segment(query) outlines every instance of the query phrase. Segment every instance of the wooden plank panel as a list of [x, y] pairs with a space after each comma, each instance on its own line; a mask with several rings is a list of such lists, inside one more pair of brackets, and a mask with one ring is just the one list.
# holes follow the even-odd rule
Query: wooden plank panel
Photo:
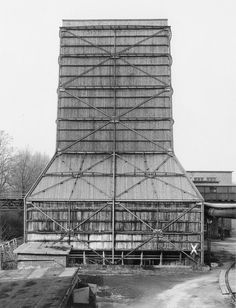
[[[26, 212], [27, 216], [26, 224], [28, 233], [28, 240], [37, 241], [68, 241], [68, 233], [61, 237], [68, 227], [74, 228], [106, 204], [114, 199], [124, 203], [131, 211], [147, 224], [144, 224], [117, 204], [115, 208], [114, 225], [110, 205], [87, 221], [71, 235], [71, 242], [75, 249], [84, 250], [109, 250], [114, 249], [128, 251], [140, 244], [152, 234], [152, 229], [162, 229], [171, 221], [175, 219], [196, 202], [201, 200], [194, 187], [185, 175], [183, 170], [173, 155], [173, 135], [171, 74], [170, 35], [166, 22], [148, 21], [146, 26], [136, 25], [134, 21], [125, 22], [114, 21], [115, 28], [97, 21], [68, 22], [60, 32], [61, 41], [59, 62], [60, 68], [59, 77], [57, 135], [57, 149], [59, 153], [34, 190], [29, 200], [37, 203], [45, 214], [29, 206]], [[200, 243], [201, 219], [200, 207], [197, 207], [169, 227], [165, 235], [176, 244], [177, 250], [189, 250], [192, 243]], [[155, 239], [144, 246], [141, 250], [174, 250], [173, 245], [165, 241]], [[117, 152], [119, 156], [107, 159], [108, 155]], [[97, 128], [109, 122], [107, 126], [93, 133]], [[62, 150], [68, 146], [68, 155]], [[112, 237], [112, 224], [116, 232]], [[111, 179], [114, 173], [115, 182]]]
[[[85, 97], [93, 97], [95, 99], [86, 101], [110, 116], [114, 114], [114, 75], [116, 80], [117, 114], [122, 114], [124, 109], [131, 108], [140, 102], [143, 97], [149, 98], [152, 93], [157, 94], [157, 87], [163, 87], [163, 82], [170, 85], [170, 57], [168, 57], [169, 49], [169, 29], [158, 27], [154, 30], [153, 25], [146, 28], [141, 26], [126, 29], [119, 26], [116, 31], [116, 52], [122, 52], [122, 59], [117, 59], [115, 69], [113, 59], [109, 59], [110, 55], [114, 50], [114, 28], [104, 27], [100, 29], [94, 27], [89, 29], [78, 27], [72, 27], [69, 21], [68, 28], [61, 29], [60, 66], [60, 84], [68, 82], [66, 86], [73, 95]], [[87, 106], [83, 103], [73, 98], [67, 93], [60, 93], [59, 100], [59, 106], [58, 117], [64, 120], [63, 128], [68, 129], [67, 123], [78, 118], [91, 118], [91, 123], [94, 123], [95, 118], [102, 118], [102, 113]], [[99, 148], [105, 151], [111, 151], [112, 147], [110, 143], [114, 139], [114, 135], [101, 131], [102, 138], [98, 135], [90, 140], [94, 139], [94, 144], [87, 144], [87, 140], [73, 147], [73, 151], [97, 151], [99, 146], [95, 143], [102, 141]], [[150, 104], [148, 110], [144, 104], [141, 108], [131, 112], [129, 117], [143, 117], [143, 121], [147, 124], [151, 117], [157, 117], [162, 118], [171, 117], [171, 109], [152, 109], [153, 104], [158, 102], [158, 98]], [[120, 134], [121, 138], [131, 145], [128, 146], [118, 142], [117, 150], [123, 151], [134, 150], [145, 151], [145, 148], [153, 152], [156, 148], [152, 143], [140, 142], [140, 138], [136, 136], [133, 140]], [[75, 138], [76, 130], [61, 131], [61, 122], [58, 126], [57, 143], [58, 147], [62, 148]], [[164, 137], [162, 133], [148, 131], [150, 140], [154, 135], [156, 140], [166, 138], [172, 138], [172, 133]], [[165, 100], [160, 102], [160, 107], [170, 106], [171, 92], [165, 95]], [[107, 57], [107, 61], [96, 67], [91, 67], [98, 64], [102, 61], [100, 56]], [[131, 65], [121, 60], [127, 58]], [[78, 130], [83, 130], [83, 126], [78, 126]], [[142, 92], [137, 87], [145, 88]], [[167, 146], [172, 147], [172, 140]], [[133, 100], [132, 97], [137, 97], [138, 101]], [[75, 107], [76, 109], [64, 108], [66, 107]], [[69, 57], [76, 54], [76, 58]], [[130, 98], [122, 100], [125, 96]], [[107, 101], [102, 97], [108, 97]], [[78, 136], [84, 135], [80, 132]], [[96, 97], [100, 98], [99, 103]], [[81, 108], [77, 109], [78, 104]]]
[[[111, 230], [111, 213], [110, 208], [107, 208], [99, 213], [90, 220], [80, 227], [81, 229], [77, 236], [72, 237], [72, 240], [78, 249], [84, 248], [85, 244], [77, 242], [77, 238], [81, 241], [88, 241], [90, 246], [94, 249], [110, 249], [111, 245], [111, 234], [105, 234]], [[183, 213], [180, 206], [186, 209], [192, 207], [192, 203], [154, 203], [127, 203], [127, 206], [139, 217], [145, 220], [154, 228], [163, 228], [169, 222]], [[116, 244], [117, 249], [125, 250], [134, 248], [145, 240], [151, 236], [150, 230], [133, 216], [122, 208], [118, 207], [120, 211], [116, 213], [117, 227]], [[179, 249], [190, 250], [191, 244], [200, 243], [200, 213], [195, 211], [201, 210], [199, 205], [193, 211], [191, 211], [169, 227], [165, 236], [175, 243]], [[42, 240], [53, 241], [60, 235], [55, 235], [55, 225], [52, 223], [48, 224], [48, 220], [44, 217], [46, 223], [36, 222], [37, 218], [43, 220], [42, 214], [33, 210], [35, 215], [30, 217], [35, 221], [30, 223], [34, 225], [28, 237], [32, 240]], [[101, 204], [95, 203], [85, 203], [70, 202], [72, 211], [80, 212], [81, 216], [72, 215], [72, 225], [75, 225], [87, 218], [97, 209], [101, 207]], [[66, 225], [68, 211], [54, 211], [57, 207], [66, 209], [68, 203], [54, 203], [46, 205], [52, 209], [51, 213], [48, 209], [46, 213], [55, 219], [64, 219]], [[174, 250], [171, 245], [160, 239], [160, 241], [154, 240], [143, 248], [143, 250], [154, 249]], [[144, 206], [145, 212], [139, 212], [140, 204]], [[45, 203], [40, 203], [42, 209], [46, 207]], [[134, 234], [129, 234], [129, 231], [137, 232]], [[143, 234], [139, 231], [149, 232], [147, 234]], [[119, 234], [119, 230], [126, 233]], [[156, 211], [151, 211], [156, 208]]]

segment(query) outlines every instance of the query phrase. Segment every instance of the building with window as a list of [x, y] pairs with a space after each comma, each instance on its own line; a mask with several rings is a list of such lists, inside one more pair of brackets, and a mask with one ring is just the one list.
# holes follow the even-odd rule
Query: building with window
[[[215, 203], [236, 203], [236, 186], [232, 180], [232, 171], [187, 171], [187, 173], [190, 178], [196, 186], [206, 202]], [[236, 228], [236, 220], [231, 219], [227, 218], [213, 218], [211, 226], [211, 236], [214, 238], [228, 236], [232, 234]]]
[[196, 185], [202, 185], [200, 184], [209, 185], [232, 185], [232, 171], [187, 171], [188, 174], [191, 179], [195, 184]]
[[196, 186], [204, 198], [205, 201], [212, 202], [232, 202], [230, 203], [236, 202], [236, 185], [232, 181], [232, 171], [187, 171], [190, 178]]

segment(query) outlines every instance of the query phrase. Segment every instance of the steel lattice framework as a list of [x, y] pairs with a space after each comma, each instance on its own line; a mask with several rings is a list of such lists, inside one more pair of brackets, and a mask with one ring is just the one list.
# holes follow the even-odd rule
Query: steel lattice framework
[[[60, 48], [60, 74], [58, 95], [57, 142], [56, 153], [26, 197], [25, 208], [25, 241], [46, 240], [46, 236], [42, 237], [30, 236], [43, 230], [42, 224], [51, 222], [53, 231], [45, 230], [54, 236], [49, 237], [49, 241], [61, 241], [66, 240], [79, 243], [76, 249], [91, 250], [102, 259], [109, 263], [118, 263], [127, 258], [134, 252], [145, 247], [156, 238], [161, 244], [168, 243], [173, 250], [180, 251], [190, 259], [195, 262], [187, 252], [189, 248], [183, 249], [171, 239], [170, 229], [190, 214], [197, 218], [198, 228], [188, 236], [196, 235], [195, 239], [191, 238], [188, 245], [199, 237], [203, 262], [203, 211], [202, 198], [175, 156], [173, 148], [172, 90], [170, 68], [171, 64], [170, 47], [171, 31], [165, 20], [154, 21], [65, 21], [60, 32], [61, 43]], [[125, 217], [143, 225], [141, 239], [136, 235], [136, 240], [127, 248], [119, 248], [118, 232], [125, 232], [125, 228], [117, 227], [119, 212]], [[160, 212], [166, 210], [166, 204], [175, 202], [180, 207], [175, 209], [175, 216], [162, 224], [155, 217], [155, 223], [151, 223], [138, 212], [143, 207], [147, 206], [149, 202], [153, 209], [158, 208]], [[102, 242], [108, 232], [107, 249], [111, 251], [111, 258], [106, 258], [101, 252], [100, 244], [93, 246], [90, 240], [83, 235], [89, 231], [81, 228], [87, 224], [99, 223], [101, 216], [105, 223], [100, 222], [98, 230], [89, 230], [97, 234], [97, 242]], [[115, 258], [115, 250], [125, 251], [121, 258]], [[89, 208], [89, 213], [83, 217], [82, 212]], [[64, 216], [53, 212], [61, 210]], [[132, 234], [139, 233], [129, 227]], [[107, 221], [106, 214], [110, 215]]]

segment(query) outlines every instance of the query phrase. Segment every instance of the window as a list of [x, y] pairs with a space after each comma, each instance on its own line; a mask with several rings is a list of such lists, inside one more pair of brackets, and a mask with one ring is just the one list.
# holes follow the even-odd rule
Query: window
[[194, 179], [194, 182], [203, 182], [204, 180], [204, 178], [202, 177], [194, 177], [193, 181]]
[[217, 192], [217, 188], [213, 186], [212, 186], [210, 187], [209, 188], [211, 193], [213, 193]]
[[207, 181], [210, 182], [217, 182], [217, 178], [215, 177], [207, 177]]

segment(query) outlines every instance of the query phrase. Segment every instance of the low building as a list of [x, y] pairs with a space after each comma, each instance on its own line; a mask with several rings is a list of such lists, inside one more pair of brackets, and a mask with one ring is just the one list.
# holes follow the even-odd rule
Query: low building
[[[190, 178], [196, 186], [206, 202], [217, 203], [236, 203], [236, 186], [232, 180], [232, 171], [187, 171]], [[211, 226], [211, 237], [216, 238], [227, 236], [230, 236], [233, 230], [236, 229], [236, 221], [228, 218], [213, 218]]]
[[232, 171], [187, 171], [188, 174], [190, 178], [195, 184], [196, 185], [232, 185]]

